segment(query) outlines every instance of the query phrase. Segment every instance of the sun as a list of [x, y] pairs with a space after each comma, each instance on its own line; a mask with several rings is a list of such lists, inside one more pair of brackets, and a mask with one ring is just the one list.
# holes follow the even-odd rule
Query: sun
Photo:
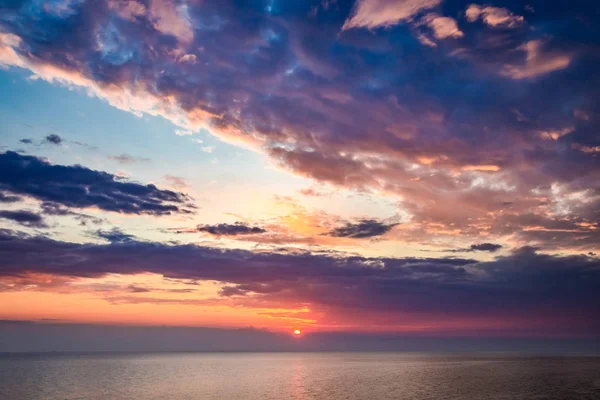
[[301, 333], [302, 332], [298, 329], [297, 329], [293, 331], [294, 335], [300, 335]]

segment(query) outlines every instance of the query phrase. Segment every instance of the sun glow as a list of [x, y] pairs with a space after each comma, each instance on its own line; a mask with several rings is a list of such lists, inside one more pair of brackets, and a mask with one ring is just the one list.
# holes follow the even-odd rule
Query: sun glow
[[297, 335], [295, 336], [301, 335], [301, 331], [297, 329], [293, 331], [294, 335]]

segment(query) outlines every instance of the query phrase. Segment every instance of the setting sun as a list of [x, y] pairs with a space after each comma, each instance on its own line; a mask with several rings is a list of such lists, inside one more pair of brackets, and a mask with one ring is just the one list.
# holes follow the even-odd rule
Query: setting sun
[[301, 331], [297, 329], [293, 331], [294, 335], [300, 335], [301, 333]]

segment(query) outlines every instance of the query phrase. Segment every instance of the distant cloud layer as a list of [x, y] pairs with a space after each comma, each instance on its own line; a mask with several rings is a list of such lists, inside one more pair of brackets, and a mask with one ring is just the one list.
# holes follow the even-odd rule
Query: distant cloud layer
[[[141, 242], [127, 237], [124, 241], [122, 232], [106, 235], [109, 239], [117, 237], [108, 244], [76, 244], [0, 230], [0, 277], [8, 278], [33, 274], [27, 284], [35, 283], [35, 274], [60, 276], [66, 279], [80, 277], [99, 277], [114, 273], [129, 275], [147, 272], [161, 275], [167, 278], [219, 281], [225, 288], [220, 296], [210, 300], [211, 304], [227, 301], [239, 307], [308, 307], [323, 316], [320, 323], [354, 326], [358, 324], [400, 329], [408, 324], [430, 324], [436, 333], [459, 329], [463, 332], [506, 332], [549, 335], [556, 334], [600, 335], [600, 291], [600, 262], [598, 258], [581, 255], [557, 256], [540, 254], [531, 248], [523, 248], [489, 262], [458, 258], [374, 258], [304, 253], [281, 253], [218, 249], [191, 245], [170, 245], [152, 242]], [[159, 303], [164, 300], [160, 297], [129, 300]], [[186, 299], [178, 299], [179, 304], [185, 304]]]
[[96, 207], [103, 210], [129, 214], [144, 214], [161, 215], [180, 212], [187, 212], [186, 205], [188, 200], [184, 194], [168, 190], [162, 190], [153, 185], [144, 185], [120, 180], [114, 175], [104, 172], [92, 170], [82, 166], [70, 166], [54, 165], [40, 158], [10, 152], [0, 153], [0, 190], [6, 191], [19, 195], [30, 196], [42, 201], [58, 203], [68, 207], [79, 208]]

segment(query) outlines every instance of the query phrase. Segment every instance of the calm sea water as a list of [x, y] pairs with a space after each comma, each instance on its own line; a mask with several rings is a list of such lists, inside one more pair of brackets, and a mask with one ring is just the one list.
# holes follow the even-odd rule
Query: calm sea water
[[537, 357], [474, 355], [464, 356], [364, 353], [172, 353], [168, 354], [136, 354], [18, 355], [0, 356], [0, 400], [69, 400], [224, 399], [325, 399], [329, 400], [348, 399], [558, 399], [600, 399], [600, 357]]

